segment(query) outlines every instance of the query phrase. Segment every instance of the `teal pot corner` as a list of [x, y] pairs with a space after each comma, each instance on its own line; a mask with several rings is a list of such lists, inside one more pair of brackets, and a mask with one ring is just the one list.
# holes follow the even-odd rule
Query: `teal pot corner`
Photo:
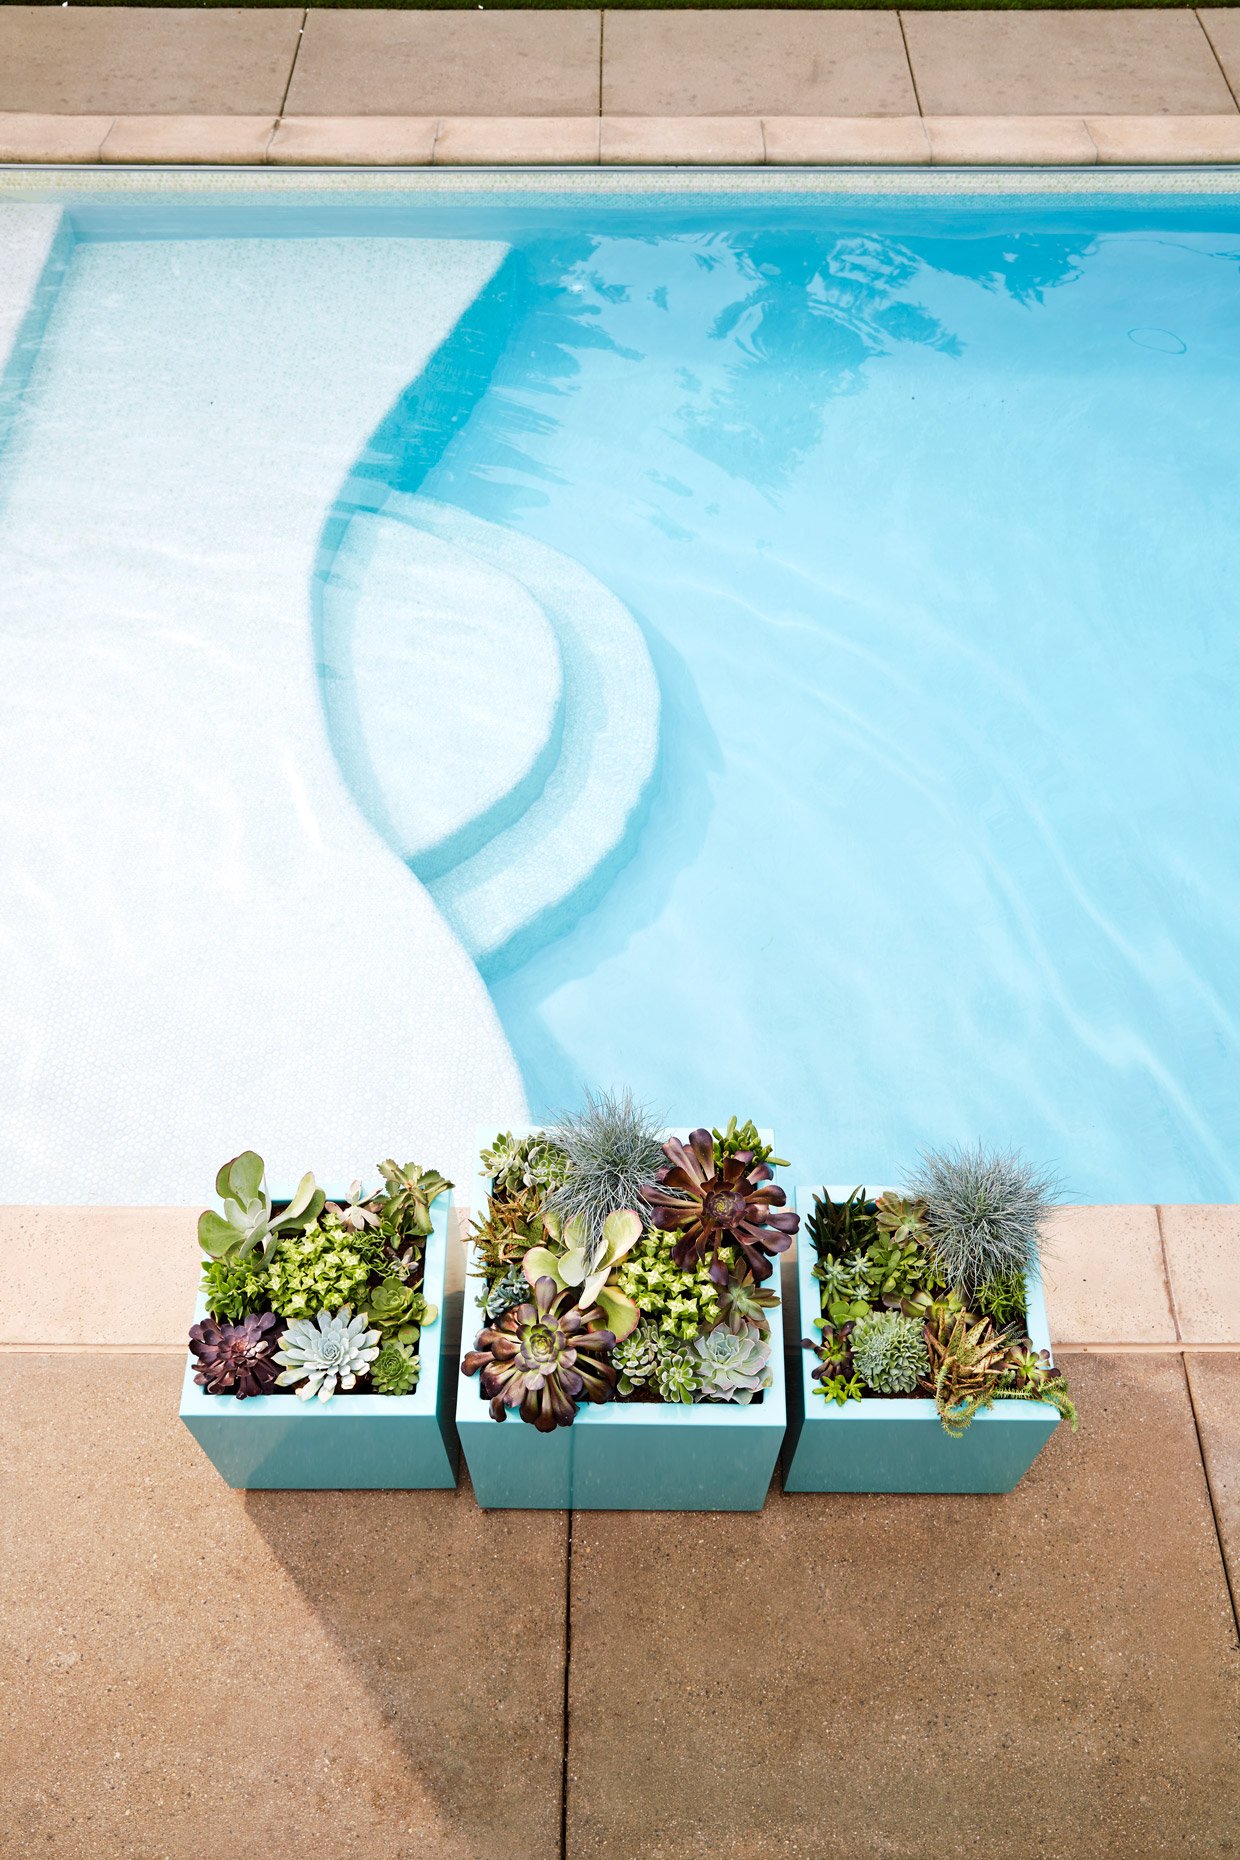
[[[1005, 1493], [1016, 1487], [1060, 1422], [1057, 1410], [1048, 1403], [998, 1400], [976, 1417], [961, 1438], [946, 1434], [930, 1397], [865, 1398], [839, 1406], [824, 1399], [811, 1377], [818, 1360], [803, 1348], [788, 1369], [788, 1428], [783, 1457], [783, 1489], [789, 1493], [837, 1492], [946, 1494]], [[796, 1278], [801, 1338], [814, 1336], [814, 1318], [820, 1314], [813, 1248], [807, 1242], [799, 1247]], [[1041, 1278], [1035, 1270], [1026, 1277], [1029, 1336], [1035, 1349], [1051, 1349]], [[795, 1198], [803, 1230], [820, 1187], [800, 1187]], [[833, 1197], [850, 1192], [831, 1187]]]
[[[299, 1400], [295, 1395], [264, 1395], [245, 1399], [207, 1394], [193, 1379], [194, 1359], [187, 1355], [179, 1412], [181, 1419], [229, 1486], [239, 1489], [318, 1490], [399, 1490], [452, 1489], [457, 1483], [458, 1447], [452, 1413], [456, 1352], [445, 1315], [445, 1285], [451, 1198], [445, 1194], [432, 1207], [432, 1231], [426, 1242], [424, 1295], [440, 1309], [435, 1323], [422, 1329], [419, 1340], [420, 1376], [416, 1389], [408, 1396], [338, 1394], [326, 1403]], [[195, 1322], [207, 1315], [201, 1294], [195, 1306]]]
[[[463, 1453], [478, 1504], [484, 1508], [674, 1511], [758, 1511], [763, 1509], [786, 1429], [783, 1305], [771, 1310], [773, 1385], [749, 1405], [730, 1403], [682, 1405], [614, 1402], [580, 1405], [574, 1423], [544, 1435], [512, 1411], [502, 1423], [492, 1420], [477, 1374], [466, 1378], [457, 1367], [456, 1421]], [[462, 1329], [462, 1356], [485, 1324], [481, 1278], [473, 1273], [472, 1249], [467, 1268]], [[486, 1206], [491, 1185], [484, 1173], [477, 1180], [477, 1206]], [[770, 1286], [779, 1290], [778, 1261]]]

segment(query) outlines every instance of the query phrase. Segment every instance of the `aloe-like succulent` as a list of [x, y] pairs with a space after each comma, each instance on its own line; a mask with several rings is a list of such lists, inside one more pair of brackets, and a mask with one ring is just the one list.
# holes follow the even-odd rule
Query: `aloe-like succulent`
[[546, 1243], [529, 1249], [523, 1261], [524, 1276], [532, 1287], [544, 1275], [553, 1278], [559, 1291], [574, 1291], [575, 1301], [584, 1307], [599, 1306], [607, 1326], [619, 1341], [629, 1335], [638, 1325], [640, 1314], [637, 1304], [613, 1280], [613, 1276], [642, 1235], [643, 1225], [640, 1214], [626, 1208], [609, 1214], [603, 1222], [600, 1240], [596, 1245], [583, 1215], [575, 1215], [565, 1222], [551, 1209], [542, 1216]]
[[772, 1385], [772, 1375], [769, 1365], [771, 1346], [769, 1332], [764, 1336], [756, 1324], [749, 1323], [738, 1331], [721, 1326], [694, 1341], [692, 1347], [699, 1360], [696, 1366], [702, 1398], [706, 1400], [731, 1401], [749, 1405], [755, 1393]]
[[360, 1376], [366, 1374], [380, 1351], [379, 1331], [369, 1328], [364, 1311], [355, 1316], [349, 1304], [333, 1314], [321, 1310], [315, 1320], [293, 1319], [284, 1331], [274, 1359], [285, 1366], [276, 1380], [280, 1386], [294, 1387], [299, 1399], [327, 1401], [340, 1389], [351, 1390]]
[[271, 1312], [249, 1315], [234, 1323], [206, 1319], [192, 1327], [189, 1333], [189, 1349], [196, 1362], [194, 1380], [210, 1394], [232, 1394], [241, 1399], [270, 1392], [277, 1380], [273, 1356], [277, 1319]]
[[493, 1194], [504, 1196], [533, 1190], [545, 1195], [561, 1185], [565, 1179], [569, 1168], [569, 1157], [543, 1130], [519, 1138], [508, 1132], [498, 1133], [490, 1147], [481, 1151], [481, 1162], [491, 1178]]
[[755, 1280], [761, 1283], [772, 1275], [772, 1257], [786, 1250], [799, 1226], [798, 1215], [785, 1208], [785, 1192], [773, 1182], [770, 1166], [756, 1162], [746, 1150], [718, 1161], [711, 1133], [704, 1128], [693, 1131], [687, 1145], [673, 1137], [663, 1145], [667, 1161], [643, 1193], [661, 1228], [677, 1234], [673, 1257], [681, 1267], [696, 1259], [710, 1258], [710, 1277], [719, 1285], [727, 1283], [728, 1269], [719, 1252], [723, 1245], [733, 1245], [744, 1257]]
[[324, 1207], [325, 1197], [309, 1172], [303, 1177], [290, 1201], [276, 1214], [266, 1185], [263, 1158], [247, 1150], [221, 1167], [216, 1178], [216, 1190], [223, 1203], [223, 1213], [208, 1209], [198, 1217], [199, 1244], [210, 1259], [237, 1261], [270, 1251], [282, 1235], [302, 1231], [313, 1224]]
[[867, 1198], [863, 1188], [857, 1187], [841, 1202], [836, 1203], [825, 1190], [814, 1197], [813, 1209], [807, 1221], [807, 1235], [820, 1259], [830, 1254], [839, 1257], [865, 1252], [878, 1233], [876, 1203]]
[[580, 1309], [571, 1291], [560, 1291], [553, 1277], [544, 1274], [533, 1287], [533, 1300], [507, 1311], [497, 1324], [478, 1332], [475, 1349], [463, 1356], [462, 1373], [467, 1376], [481, 1371], [481, 1387], [494, 1420], [503, 1421], [509, 1408], [518, 1408], [522, 1419], [544, 1432], [573, 1423], [577, 1401], [606, 1402], [615, 1388], [616, 1372], [608, 1357], [616, 1341], [611, 1330], [593, 1327], [603, 1317], [598, 1307]]
[[930, 1361], [924, 1326], [916, 1319], [895, 1311], [885, 1310], [871, 1313], [857, 1321], [852, 1330], [850, 1344], [855, 1371], [866, 1385], [880, 1394], [910, 1394], [929, 1373]]
[[587, 1091], [580, 1111], [562, 1114], [548, 1134], [555, 1145], [567, 1155], [569, 1165], [564, 1181], [549, 1195], [548, 1206], [567, 1221], [580, 1216], [591, 1246], [601, 1246], [604, 1223], [610, 1215], [621, 1210], [642, 1209], [645, 1186], [657, 1169], [662, 1153], [660, 1126], [628, 1090], [621, 1093]]
[[416, 1341], [418, 1331], [434, 1323], [438, 1316], [438, 1308], [427, 1301], [422, 1292], [412, 1288], [397, 1278], [387, 1278], [371, 1290], [366, 1302], [366, 1314], [369, 1321], [381, 1334], [386, 1342], [391, 1336], [410, 1344]]
[[396, 1396], [408, 1395], [415, 1388], [420, 1372], [419, 1357], [410, 1343], [394, 1337], [383, 1342], [370, 1370], [372, 1386], [377, 1393]]
[[428, 1236], [432, 1230], [431, 1207], [436, 1198], [454, 1186], [436, 1170], [421, 1168], [413, 1162], [400, 1166], [390, 1158], [379, 1164], [379, 1171], [387, 1189], [381, 1205], [381, 1220], [384, 1228], [400, 1238]]
[[634, 1331], [626, 1338], [618, 1342], [613, 1353], [612, 1361], [618, 1375], [617, 1392], [624, 1397], [632, 1396], [638, 1389], [649, 1387], [655, 1379], [660, 1359], [660, 1333], [657, 1325], [644, 1318]]
[[989, 1318], [973, 1319], [970, 1313], [961, 1310], [942, 1328], [926, 1325], [925, 1335], [930, 1361], [928, 1384], [934, 1396], [936, 1408], [945, 1431], [954, 1438], [962, 1435], [980, 1410], [990, 1406], [1007, 1365], [1007, 1342], [994, 1329]]

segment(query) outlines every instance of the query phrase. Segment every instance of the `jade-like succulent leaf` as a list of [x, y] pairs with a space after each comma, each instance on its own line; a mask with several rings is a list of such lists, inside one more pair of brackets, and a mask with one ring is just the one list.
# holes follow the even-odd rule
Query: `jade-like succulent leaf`
[[236, 1246], [239, 1238], [237, 1229], [214, 1210], [207, 1210], [200, 1215], [198, 1223], [198, 1237], [201, 1248], [210, 1258], [220, 1259]]
[[636, 1210], [622, 1209], [612, 1213], [603, 1224], [603, 1251], [597, 1263], [601, 1266], [604, 1262], [609, 1270], [628, 1254], [641, 1237], [643, 1230], [643, 1222]]
[[615, 1335], [617, 1342], [622, 1341], [635, 1331], [640, 1321], [641, 1313], [635, 1302], [616, 1287], [604, 1284], [598, 1291], [592, 1301], [603, 1313], [607, 1327]]
[[313, 1174], [308, 1171], [301, 1180], [292, 1198], [279, 1217], [278, 1226], [283, 1227], [308, 1225], [322, 1209], [325, 1199], [324, 1192], [317, 1188]]
[[258, 1200], [263, 1197], [264, 1164], [262, 1158], [253, 1151], [245, 1151], [224, 1165], [217, 1176], [216, 1187], [221, 1198], [231, 1198], [246, 1204]]
[[555, 1280], [560, 1290], [568, 1289], [561, 1275], [562, 1256], [545, 1247], [533, 1247], [525, 1253], [522, 1263], [522, 1269], [529, 1284], [533, 1287], [541, 1277], [547, 1276]]

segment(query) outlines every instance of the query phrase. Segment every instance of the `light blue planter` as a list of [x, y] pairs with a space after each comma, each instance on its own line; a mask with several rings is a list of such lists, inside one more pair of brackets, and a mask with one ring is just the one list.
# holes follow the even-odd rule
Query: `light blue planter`
[[[582, 1404], [572, 1425], [544, 1435], [513, 1412], [500, 1424], [493, 1420], [480, 1389], [480, 1375], [457, 1374], [456, 1426], [478, 1504], [484, 1508], [687, 1511], [758, 1511], [763, 1507], [784, 1436], [786, 1420], [782, 1303], [771, 1311], [773, 1386], [749, 1406], [733, 1403], [680, 1405], [647, 1403]], [[469, 1350], [487, 1321], [482, 1306], [484, 1280], [467, 1269], [461, 1351]], [[479, 1206], [486, 1206], [491, 1183], [482, 1175], [477, 1189]], [[779, 1288], [777, 1266], [770, 1287]]]
[[[964, 1435], [956, 1440], [945, 1433], [930, 1398], [865, 1398], [840, 1406], [826, 1400], [811, 1377], [819, 1361], [803, 1349], [798, 1373], [789, 1374], [789, 1423], [784, 1455], [784, 1491], [791, 1493], [819, 1492], [994, 1493], [1010, 1491], [1028, 1469], [1057, 1426], [1059, 1415], [1048, 1403], [998, 1400], [975, 1418]], [[820, 1313], [819, 1282], [811, 1276], [817, 1257], [804, 1232], [818, 1188], [798, 1188], [795, 1202], [802, 1221], [797, 1267], [801, 1337], [817, 1337], [814, 1320]], [[1028, 1330], [1034, 1349], [1050, 1349], [1050, 1340], [1040, 1278], [1034, 1273], [1026, 1281]], [[849, 1191], [831, 1188], [833, 1199]]]
[[[408, 1396], [338, 1394], [327, 1402], [302, 1401], [291, 1394], [257, 1396], [241, 1401], [232, 1396], [209, 1396], [193, 1379], [194, 1359], [188, 1354], [179, 1414], [229, 1486], [250, 1489], [443, 1489], [455, 1487], [458, 1450], [452, 1416], [456, 1355], [448, 1356], [444, 1290], [450, 1198], [446, 1193], [432, 1207], [433, 1228], [425, 1249], [424, 1292], [440, 1311], [435, 1323], [423, 1329], [418, 1343], [421, 1371], [417, 1389]], [[201, 1295], [195, 1307], [195, 1322], [206, 1315]]]

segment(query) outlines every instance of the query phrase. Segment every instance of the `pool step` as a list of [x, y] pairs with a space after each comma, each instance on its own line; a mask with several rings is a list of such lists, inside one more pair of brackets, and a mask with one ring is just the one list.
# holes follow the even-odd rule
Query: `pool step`
[[[600, 898], [630, 851], [657, 765], [660, 703], [657, 680], [641, 630], [625, 606], [577, 562], [544, 544], [445, 504], [417, 495], [394, 494], [383, 504], [383, 517], [440, 540], [482, 567], [512, 578], [537, 604], [557, 641], [563, 686], [562, 721], [554, 763], [520, 815], [491, 834], [484, 844], [429, 881], [435, 901], [485, 975], [515, 967], [544, 942], [561, 933]], [[507, 724], [521, 700], [523, 670], [513, 662], [503, 668], [511, 683], [496, 705], [486, 743], [488, 756], [496, 719]], [[460, 692], [452, 692], [453, 711], [459, 715]]]

